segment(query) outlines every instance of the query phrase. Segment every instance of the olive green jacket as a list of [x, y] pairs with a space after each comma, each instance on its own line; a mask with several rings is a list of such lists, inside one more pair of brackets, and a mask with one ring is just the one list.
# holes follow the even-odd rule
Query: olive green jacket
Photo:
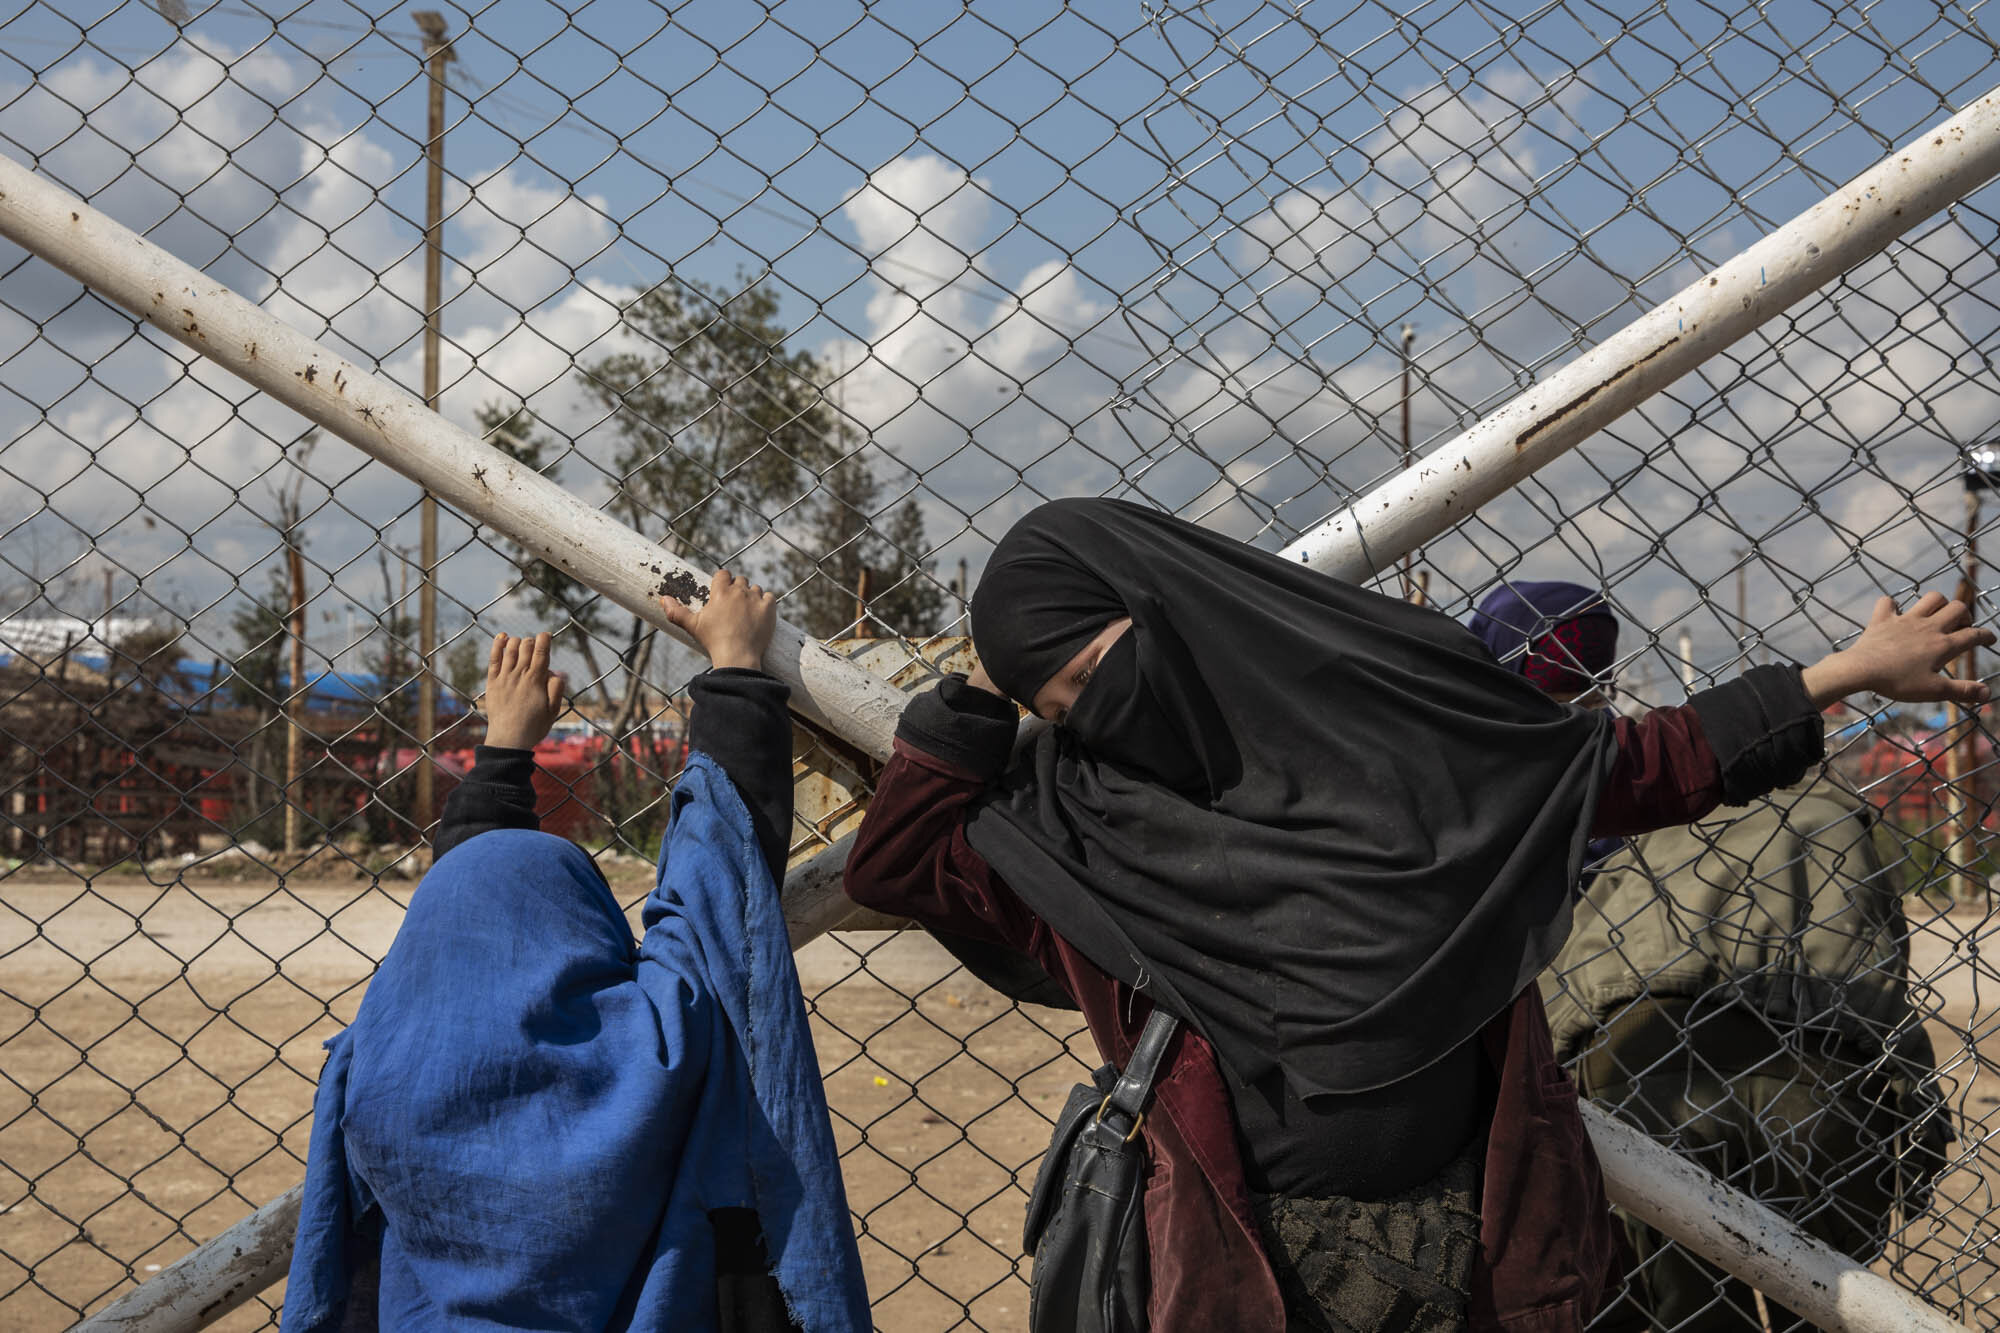
[[1744, 1005], [1764, 1015], [1778, 1037], [1835, 1034], [1857, 1059], [1872, 1061], [1889, 1051], [1905, 1079], [1930, 1075], [1931, 1046], [1909, 1001], [1907, 927], [1901, 903], [1905, 884], [1898, 856], [1871, 807], [1828, 778], [1778, 792], [1731, 817], [1658, 831], [1630, 841], [1588, 879], [1569, 940], [1541, 981], [1558, 1055], [1573, 1057], [1612, 1014], [1640, 996], [1704, 998], [1703, 1006]]

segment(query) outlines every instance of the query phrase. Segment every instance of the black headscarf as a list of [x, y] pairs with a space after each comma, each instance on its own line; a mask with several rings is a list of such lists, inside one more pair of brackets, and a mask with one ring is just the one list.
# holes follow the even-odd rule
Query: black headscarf
[[975, 645], [994, 682], [1025, 703], [1113, 618], [1133, 617], [1059, 727], [1044, 732], [970, 816], [968, 838], [1031, 908], [1098, 965], [1193, 1023], [1246, 1084], [1280, 1069], [1297, 1096], [1367, 1091], [1419, 1071], [1469, 1037], [1550, 962], [1569, 930], [1571, 894], [1591, 813], [1614, 749], [1605, 717], [1555, 703], [1491, 659], [1478, 639], [1446, 616], [1338, 582], [1223, 536], [1123, 501], [1068, 499], [1033, 510], [998, 545], [971, 610]]

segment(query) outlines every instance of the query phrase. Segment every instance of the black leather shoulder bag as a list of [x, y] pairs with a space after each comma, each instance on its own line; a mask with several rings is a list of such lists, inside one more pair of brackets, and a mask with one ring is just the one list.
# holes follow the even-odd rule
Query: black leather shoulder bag
[[1123, 1073], [1109, 1063], [1094, 1071], [1093, 1082], [1074, 1086], [1037, 1174], [1026, 1211], [1023, 1250], [1033, 1255], [1029, 1326], [1032, 1333], [1143, 1333], [1147, 1330], [1148, 1258], [1143, 1203], [1145, 1152], [1140, 1132], [1164, 1052], [1179, 1024], [1175, 1018], [1157, 1007], [1149, 1018]]

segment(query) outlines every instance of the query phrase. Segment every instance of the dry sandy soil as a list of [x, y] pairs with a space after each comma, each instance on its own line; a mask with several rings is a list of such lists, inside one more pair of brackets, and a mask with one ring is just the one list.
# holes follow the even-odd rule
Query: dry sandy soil
[[[322, 1042], [354, 1014], [373, 964], [390, 942], [411, 884], [342, 879], [154, 886], [135, 876], [101, 876], [87, 889], [76, 879], [17, 874], [0, 880], [0, 1287], [0, 1331], [65, 1329], [79, 1307], [94, 1308], [162, 1266], [300, 1179]], [[1026, 1287], [1015, 1260], [1025, 1194], [1055, 1111], [1084, 1067], [1064, 1051], [1077, 1026], [1072, 1015], [1016, 1009], [966, 977], [923, 936], [860, 934], [822, 939], [798, 956], [877, 1318], [884, 1330], [1024, 1329]], [[271, 1320], [267, 1304], [252, 1304], [218, 1327], [260, 1329]], [[623, 898], [644, 893], [645, 871], [614, 877]]]
[[[78, 879], [19, 873], [0, 879], [0, 1330], [59, 1330], [300, 1179], [321, 1042], [353, 1014], [374, 960], [388, 947], [411, 885], [341, 878], [155, 886], [134, 875]], [[897, 1333], [953, 1329], [1024, 1330], [1026, 1288], [1017, 1252], [1024, 1193], [1058, 1107], [1090, 1051], [1070, 1015], [1014, 1008], [965, 976], [920, 935], [823, 938], [799, 956], [879, 1327]], [[1944, 1180], [1921, 1247], [1889, 1254], [1905, 1281], [1934, 1290], [1980, 1327], [2000, 1319], [1988, 1223], [2000, 1174], [1983, 1146], [2000, 1099], [2000, 977], [1977, 951], [1989, 918], [1962, 911], [1919, 921], [1913, 973], [1931, 981], [1935, 1038], [1953, 1088], [1965, 1164]], [[233, 1330], [270, 1327], [279, 1287], [219, 1325]], [[614, 876], [623, 897], [644, 893], [644, 870]]]

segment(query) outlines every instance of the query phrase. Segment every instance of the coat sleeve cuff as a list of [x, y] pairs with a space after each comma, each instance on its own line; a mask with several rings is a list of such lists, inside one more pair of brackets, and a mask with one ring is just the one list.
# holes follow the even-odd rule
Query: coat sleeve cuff
[[526, 804], [534, 805], [533, 776], [535, 768], [535, 750], [477, 744], [474, 748], [474, 764], [462, 781], [469, 783], [485, 783], [519, 789], [525, 793]]
[[1739, 806], [1766, 793], [1798, 782], [1825, 754], [1823, 721], [1804, 686], [1800, 667], [1792, 663], [1755, 666], [1735, 679], [1693, 695], [1689, 701], [1714, 752], [1722, 776], [1723, 802]]
[[793, 799], [790, 720], [786, 708], [790, 687], [757, 669], [713, 668], [694, 677], [689, 686], [691, 713], [688, 729], [689, 750], [703, 752], [719, 763], [749, 810], [754, 832], [775, 881], [782, 882], [792, 825]]
[[988, 782], [998, 778], [1010, 758], [1020, 716], [1013, 703], [969, 684], [963, 675], [952, 675], [933, 690], [919, 695], [905, 708], [897, 729], [898, 740], [961, 768]]

